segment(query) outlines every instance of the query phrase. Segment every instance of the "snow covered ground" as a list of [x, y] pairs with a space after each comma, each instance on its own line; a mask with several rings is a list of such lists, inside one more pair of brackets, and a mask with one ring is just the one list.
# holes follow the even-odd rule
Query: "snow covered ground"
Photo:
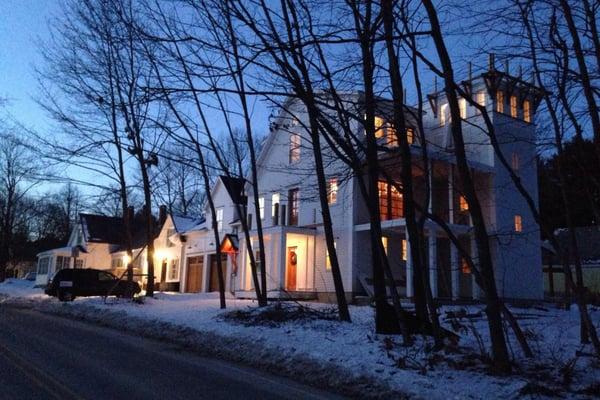
[[[374, 334], [373, 309], [367, 306], [351, 306], [352, 324], [326, 320], [304, 320], [262, 325], [248, 325], [223, 316], [233, 310], [247, 310], [257, 307], [252, 301], [227, 298], [227, 310], [220, 310], [216, 294], [173, 294], [161, 293], [141, 304], [110, 298], [105, 302], [100, 298], [78, 298], [72, 303], [62, 304], [43, 295], [41, 289], [34, 289], [31, 282], [9, 280], [0, 285], [0, 301], [18, 302], [50, 312], [74, 315], [112, 326], [132, 326], [129, 320], [142, 321], [155, 327], [154, 332], [163, 330], [162, 337], [171, 335], [175, 339], [194, 333], [193, 340], [215, 348], [211, 352], [244, 361], [261, 360], [263, 367], [276, 368], [279, 362], [283, 374], [295, 368], [307, 374], [322, 374], [321, 384], [328, 384], [339, 389], [341, 385], [361, 385], [370, 396], [382, 388], [389, 388], [385, 398], [403, 393], [411, 397], [437, 399], [541, 398], [559, 396], [568, 398], [600, 396], [600, 361], [590, 356], [591, 348], [579, 344], [578, 314], [575, 308], [570, 311], [559, 310], [551, 303], [539, 308], [512, 308], [536, 355], [534, 360], [524, 360], [511, 334], [511, 350], [515, 359], [515, 374], [508, 376], [493, 376], [482, 361], [480, 341], [487, 347], [487, 325], [480, 306], [445, 306], [442, 310], [442, 320], [447, 328], [456, 330], [461, 337], [459, 346], [448, 351], [435, 353], [430, 351], [431, 343], [418, 338], [414, 346], [401, 346], [401, 338]], [[600, 310], [592, 308], [591, 313], [596, 325], [600, 325]], [[447, 318], [447, 312], [464, 312], [470, 317]], [[316, 309], [326, 309], [327, 305], [302, 303]], [[315, 365], [320, 366], [320, 371], [313, 370]], [[247, 353], [256, 352], [254, 359]], [[314, 383], [319, 379], [305, 379]], [[356, 390], [347, 393], [357, 394]]]

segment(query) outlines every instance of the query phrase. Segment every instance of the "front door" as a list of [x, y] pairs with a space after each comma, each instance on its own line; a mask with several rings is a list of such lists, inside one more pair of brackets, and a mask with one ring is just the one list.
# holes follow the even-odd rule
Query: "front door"
[[291, 291], [295, 291], [297, 286], [296, 282], [297, 274], [297, 246], [288, 247], [287, 256], [286, 279], [286, 290]]
[[[210, 269], [209, 292], [219, 291], [219, 285], [218, 270], [217, 259], [216, 254], [212, 254], [209, 256], [210, 262]], [[223, 276], [225, 274], [227, 263], [227, 254], [221, 254], [221, 264]], [[222, 281], [225, 283], [225, 280]]]
[[164, 290], [165, 286], [167, 271], [168, 264], [166, 259], [162, 261], [161, 268], [161, 272], [160, 279], [159, 290]]
[[203, 266], [204, 256], [198, 256], [196, 257], [188, 257], [187, 262], [186, 292], [191, 293], [195, 293], [200, 292], [202, 288]]

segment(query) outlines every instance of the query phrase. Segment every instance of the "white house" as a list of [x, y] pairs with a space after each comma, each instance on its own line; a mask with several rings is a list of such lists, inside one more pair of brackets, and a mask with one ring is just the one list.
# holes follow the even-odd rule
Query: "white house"
[[[289, 102], [274, 123], [276, 127], [268, 136], [258, 161], [258, 185], [260, 193], [260, 218], [263, 224], [268, 292], [270, 297], [315, 298], [332, 301], [334, 290], [325, 243], [312, 152], [303, 123], [307, 124], [305, 112], [297, 103]], [[484, 121], [477, 109], [461, 98], [460, 103], [467, 152], [490, 233], [497, 282], [500, 295], [509, 299], [541, 299], [543, 295], [539, 230], [525, 201], [515, 188], [483, 129]], [[537, 101], [535, 87], [521, 80], [496, 71], [490, 71], [473, 79], [469, 85], [478, 102], [487, 107], [503, 154], [537, 203], [537, 193], [534, 112]], [[416, 197], [424, 199], [428, 181], [430, 190], [430, 209], [445, 220], [467, 249], [474, 251], [473, 234], [466, 201], [462, 194], [456, 171], [447, 102], [443, 93], [433, 93], [425, 110], [425, 133], [429, 148], [429, 175], [425, 175], [418, 141], [410, 127], [407, 133], [412, 144]], [[345, 289], [349, 298], [370, 292], [371, 277], [368, 216], [355, 177], [328, 147], [323, 149], [328, 180], [330, 204], [337, 251]], [[426, 228], [430, 277], [434, 294], [438, 298], [452, 299], [481, 297], [471, 272], [441, 228], [428, 221]], [[384, 244], [402, 295], [409, 297], [413, 295], [411, 259], [402, 208], [402, 194], [382, 178], [379, 185]], [[187, 273], [185, 291], [214, 291], [214, 246], [210, 218], [202, 229], [190, 234], [186, 249]], [[235, 268], [235, 276], [227, 280], [227, 288], [240, 297], [253, 297], [254, 293], [245, 241], [240, 235], [238, 256], [235, 265], [227, 259], [228, 278]], [[241, 231], [230, 192], [220, 180], [213, 191], [220, 232], [235, 235]], [[397, 146], [392, 127], [383, 111], [378, 117], [378, 136], [383, 146]], [[381, 151], [381, 160], [390, 176], [399, 178], [399, 163], [390, 152]], [[257, 221], [251, 196], [248, 201], [248, 221]], [[257, 234], [254, 228], [251, 233], [254, 251], [258, 251]], [[406, 115], [409, 125], [414, 122], [413, 110]], [[251, 193], [251, 183], [247, 183], [246, 193]]]

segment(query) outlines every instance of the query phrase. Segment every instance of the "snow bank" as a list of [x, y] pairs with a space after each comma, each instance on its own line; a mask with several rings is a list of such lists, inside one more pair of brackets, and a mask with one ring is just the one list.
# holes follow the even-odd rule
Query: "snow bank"
[[[53, 299], [44, 298], [39, 289], [27, 288], [24, 284], [0, 283], [0, 293], [12, 297], [4, 301], [19, 302], [45, 311], [84, 319], [151, 337], [175, 341], [203, 353], [243, 362], [297, 378], [317, 386], [334, 388], [350, 395], [387, 398], [407, 396], [430, 399], [469, 398], [473, 399], [518, 398], [536, 382], [557, 384], [557, 391], [562, 391], [560, 368], [570, 362], [577, 351], [591, 352], [578, 344], [578, 316], [576, 310], [566, 311], [554, 309], [513, 309], [536, 354], [536, 360], [527, 361], [521, 356], [515, 343], [511, 342], [511, 349], [522, 371], [511, 376], [499, 377], [490, 375], [476, 356], [479, 351], [478, 337], [487, 344], [487, 327], [479, 306], [462, 307], [472, 318], [443, 319], [445, 327], [459, 330], [461, 341], [456, 353], [429, 353], [430, 343], [419, 338], [413, 347], [400, 346], [400, 338], [373, 334], [373, 310], [369, 307], [351, 306], [352, 324], [324, 320], [287, 322], [271, 326], [249, 326], [222, 318], [224, 312], [257, 306], [253, 301], [228, 298], [226, 311], [220, 310], [218, 297], [214, 294], [161, 294], [140, 304], [110, 298], [106, 303], [100, 298], [80, 298], [71, 303], [62, 304]], [[568, 390], [569, 395], [590, 386], [600, 375], [599, 364], [589, 357], [582, 357], [576, 361], [573, 382]], [[600, 310], [591, 310], [596, 324], [600, 319]], [[444, 307], [441, 312], [457, 311], [460, 307]], [[303, 303], [317, 308], [325, 305]]]

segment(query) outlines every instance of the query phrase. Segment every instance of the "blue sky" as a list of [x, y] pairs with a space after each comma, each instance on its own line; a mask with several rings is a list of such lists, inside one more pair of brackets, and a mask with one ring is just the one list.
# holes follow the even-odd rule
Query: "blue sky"
[[44, 40], [48, 34], [47, 20], [59, 9], [61, 3], [57, 0], [0, 0], [0, 96], [9, 100], [7, 110], [14, 117], [26, 125], [41, 129], [48, 124], [48, 119], [32, 98], [36, 95], [36, 89], [37, 85], [34, 72], [34, 65], [39, 65], [42, 61], [38, 51], [38, 39]]

